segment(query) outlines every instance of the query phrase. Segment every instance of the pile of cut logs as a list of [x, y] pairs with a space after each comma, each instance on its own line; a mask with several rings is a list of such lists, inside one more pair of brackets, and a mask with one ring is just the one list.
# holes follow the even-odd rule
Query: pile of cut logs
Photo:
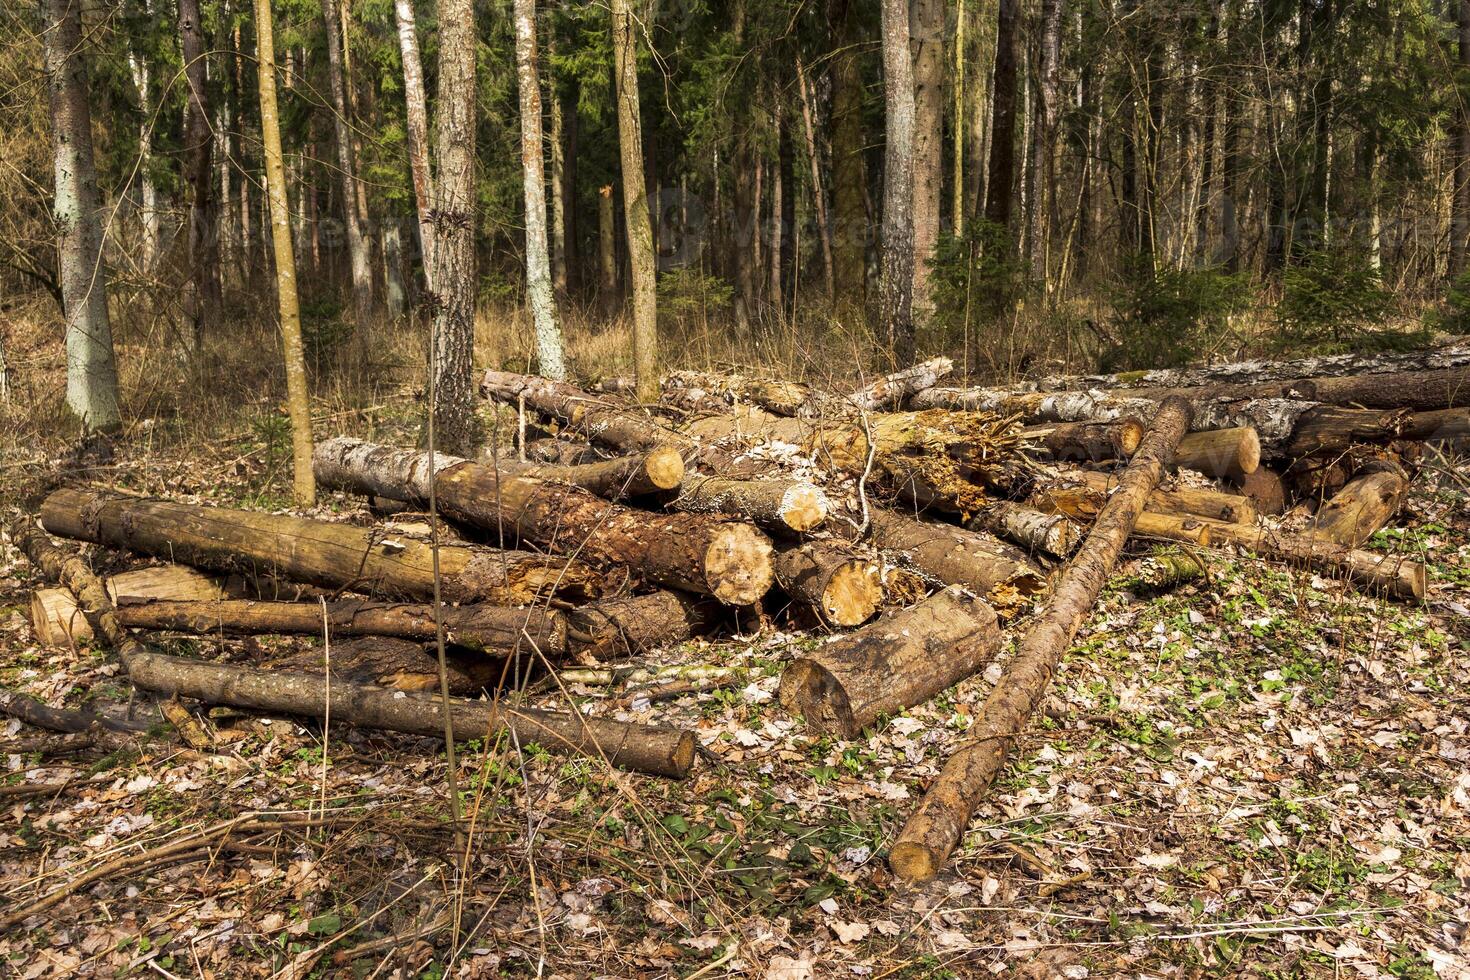
[[[533, 376], [488, 371], [481, 394], [517, 413], [519, 439], [476, 461], [336, 437], [316, 447], [317, 483], [368, 500], [381, 521], [354, 524], [146, 499], [97, 489], [61, 488], [12, 528], [12, 539], [58, 587], [36, 592], [32, 620], [42, 642], [112, 646], [136, 688], [160, 693], [176, 719], [181, 699], [442, 737], [446, 717], [460, 733], [505, 730], [556, 751], [599, 755], [618, 767], [678, 778], [695, 763], [693, 733], [591, 713], [523, 708], [507, 682], [605, 664], [613, 675], [650, 652], [702, 635], [758, 629], [768, 621], [840, 634], [787, 663], [779, 703], [813, 730], [848, 738], [986, 668], [1013, 629], [1020, 643], [979, 714], [973, 740], [946, 765], [890, 852], [896, 872], [915, 879], [941, 869], [1131, 539], [1183, 544], [1136, 559], [1133, 574], [1158, 588], [1200, 575], [1210, 548], [1238, 548], [1404, 601], [1424, 598], [1426, 569], [1411, 557], [1362, 546], [1399, 511], [1426, 442], [1460, 440], [1470, 433], [1470, 345], [1456, 341], [1420, 354], [1240, 364], [1198, 370], [1054, 379], [1008, 388], [943, 387], [951, 362], [936, 358], [851, 392], [730, 374], [671, 373], [659, 406], [632, 405], [614, 381], [595, 392]], [[327, 635], [334, 653], [267, 668], [162, 655], [132, 631], [213, 635]], [[0, 693], [0, 710], [50, 728], [137, 727], [128, 720], [55, 708]], [[166, 562], [101, 579], [52, 535]]]

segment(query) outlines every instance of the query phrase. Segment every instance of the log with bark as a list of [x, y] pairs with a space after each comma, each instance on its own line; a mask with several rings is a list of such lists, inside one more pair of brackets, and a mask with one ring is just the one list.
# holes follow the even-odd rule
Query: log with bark
[[915, 393], [934, 386], [953, 372], [953, 362], [947, 357], [938, 357], [891, 373], [854, 391], [843, 399], [849, 405], [861, 411], [869, 412], [888, 411], [899, 408], [905, 399]]
[[1079, 541], [1073, 522], [1064, 516], [1043, 512], [1025, 504], [1002, 500], [991, 500], [965, 523], [973, 531], [987, 531], [999, 537], [1012, 542], [1033, 553], [1039, 553], [1054, 558], [1066, 558], [1072, 551]]
[[1292, 379], [1288, 380], [1237, 384], [1214, 384], [1196, 387], [1126, 388], [1129, 393], [1156, 400], [1173, 396], [1195, 399], [1281, 399], [1316, 402], [1332, 405], [1431, 412], [1470, 406], [1470, 365], [1438, 369]]
[[952, 586], [907, 609], [884, 615], [879, 621], [792, 660], [782, 673], [779, 698], [785, 710], [802, 716], [806, 724], [818, 732], [852, 739], [883, 715], [893, 714], [920, 703], [983, 669], [1000, 649], [1001, 637], [995, 613], [986, 603], [961, 589]]
[[[64, 488], [51, 494], [42, 505], [41, 520], [47, 530], [58, 535], [226, 572], [262, 574], [390, 598], [425, 599], [433, 597], [433, 562], [430, 544], [406, 536], [343, 524]], [[585, 599], [600, 594], [605, 586], [603, 576], [584, 563], [575, 560], [481, 547], [442, 545], [438, 549], [443, 598], [447, 601], [523, 605], [551, 595]]]
[[296, 673], [276, 673], [157, 654], [135, 639], [119, 621], [103, 586], [78, 555], [55, 546], [27, 516], [12, 524], [11, 538], [47, 578], [67, 585], [101, 638], [113, 647], [134, 686], [173, 697], [186, 697], [212, 704], [313, 717], [330, 717], [346, 724], [442, 738], [445, 728], [443, 714], [447, 707], [457, 731], [465, 737], [487, 737], [508, 731], [521, 743], [537, 743], [552, 751], [594, 755], [622, 768], [677, 778], [685, 776], [695, 760], [695, 739], [690, 732], [664, 727], [636, 725], [572, 714], [512, 708], [493, 702], [435, 698]]
[[[103, 580], [105, 591], [114, 603], [151, 599], [197, 601], [217, 600], [244, 595], [244, 581], [238, 577], [208, 575], [185, 565], [168, 564], [124, 571]], [[66, 646], [87, 641], [93, 637], [92, 629], [69, 590], [64, 588], [41, 588], [33, 593], [30, 610], [32, 630], [39, 642], [46, 646]]]
[[548, 550], [565, 550], [595, 564], [632, 566], [653, 582], [713, 596], [730, 605], [749, 605], [759, 599], [771, 585], [770, 540], [750, 524], [701, 514], [655, 514], [610, 503], [581, 488], [498, 472], [492, 467], [441, 454], [395, 449], [345, 437], [317, 444], [313, 467], [320, 485], [368, 495], [374, 494], [416, 501], [426, 500], [432, 483], [440, 513], [459, 522], [507, 533]]
[[744, 480], [719, 477], [691, 476], [685, 480], [680, 492], [669, 504], [674, 509], [685, 513], [719, 514], [746, 519], [765, 529], [788, 534], [815, 530], [825, 522], [832, 508], [831, 502], [821, 489], [806, 481], [777, 479], [763, 480]]
[[822, 623], [831, 627], [848, 628], [862, 624], [872, 617], [885, 595], [880, 563], [841, 541], [824, 540], [806, 542], [777, 549], [774, 565], [775, 577], [778, 584], [787, 595], [812, 607]]
[[[1102, 513], [1109, 499], [1109, 493], [1084, 486], [1062, 486], [1037, 491], [1031, 501], [1043, 512], [1064, 515], [1082, 525], [1090, 524]], [[1137, 537], [1152, 538], [1202, 546], [1206, 546], [1212, 541], [1207, 519], [1188, 513], [1167, 513], [1145, 510], [1136, 520], [1133, 534]]]
[[[327, 644], [305, 645], [291, 655], [270, 660], [261, 667], [270, 672], [296, 672], [323, 678], [329, 661], [332, 679], [353, 683], [374, 685], [399, 691], [433, 693], [440, 692], [439, 663], [432, 644], [391, 636], [344, 636]], [[449, 647], [446, 651], [445, 677], [450, 695], [477, 696], [512, 676], [505, 662]]]
[[679, 592], [665, 590], [643, 595], [609, 598], [564, 612], [570, 646], [573, 655], [584, 662], [624, 659], [685, 641], [707, 632], [719, 622], [723, 607], [715, 600], [702, 599]]
[[990, 601], [994, 607], [1011, 610], [1023, 599], [1045, 589], [1046, 575], [1017, 551], [992, 536], [949, 525], [931, 523], [891, 511], [875, 508], [870, 511], [870, 542], [902, 566], [907, 567], [942, 585], [959, 585]]
[[[1254, 503], [1244, 496], [1177, 483], [1158, 488], [1148, 496], [1147, 510], [1161, 514], [1192, 515], [1236, 523], [1253, 524], [1260, 514]], [[1092, 471], [1070, 470], [1060, 474], [1066, 483], [1075, 483], [1103, 493], [1111, 492], [1117, 485], [1117, 476]]]
[[1308, 528], [1311, 532], [1350, 548], [1357, 548], [1368, 540], [1399, 511], [1407, 494], [1410, 481], [1400, 467], [1387, 465], [1359, 475], [1340, 490], [1319, 509]]
[[663, 380], [664, 399], [679, 407], [699, 411], [721, 411], [740, 404], [753, 405], [778, 416], [808, 418], [826, 417], [835, 418], [859, 412], [881, 412], [895, 410], [910, 395], [937, 384], [953, 371], [953, 361], [939, 357], [885, 375], [846, 394], [834, 394], [802, 383], [729, 374], [714, 374], [691, 371], [674, 371]]
[[898, 875], [909, 880], [926, 880], [938, 872], [959, 842], [982, 795], [1000, 773], [1011, 746], [1047, 692], [1056, 667], [1098, 598], [1148, 497], [1163, 475], [1174, 449], [1190, 426], [1190, 404], [1176, 399], [1162, 405], [1140, 447], [1076, 556], [1066, 567], [1047, 604], [1028, 629], [1015, 656], [983, 704], [970, 741], [949, 760], [892, 847], [888, 861]]
[[1020, 434], [1025, 440], [1038, 444], [1056, 460], [1073, 462], [1084, 461], [1098, 462], [1129, 459], [1137, 449], [1144, 430], [1143, 423], [1136, 418], [1127, 417], [1109, 421], [1064, 422], [1046, 426], [1023, 428]]
[[1323, 574], [1347, 579], [1367, 590], [1407, 600], [1420, 600], [1424, 597], [1427, 581], [1425, 566], [1403, 556], [1354, 549], [1314, 534], [1293, 534], [1262, 526], [1253, 526], [1206, 521], [1213, 546], [1233, 544], [1268, 559], [1311, 569]]
[[653, 494], [678, 488], [685, 478], [685, 462], [676, 448], [666, 445], [630, 455], [572, 464], [538, 463], [522, 463], [516, 460], [499, 459], [482, 463], [509, 475], [522, 476], [579, 487], [608, 500], [616, 500]]

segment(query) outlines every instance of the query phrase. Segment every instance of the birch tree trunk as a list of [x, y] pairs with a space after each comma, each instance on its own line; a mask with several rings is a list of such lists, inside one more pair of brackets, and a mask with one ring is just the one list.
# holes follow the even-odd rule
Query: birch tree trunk
[[914, 80], [913, 193], [913, 229], [914, 243], [913, 304], [921, 318], [933, 310], [929, 287], [929, 265], [937, 245], [940, 228], [940, 202], [943, 179], [944, 81], [944, 35], [946, 8], [945, 0], [912, 0], [910, 7]]
[[[152, 135], [154, 123], [154, 103], [152, 98], [150, 65], [145, 54], [131, 47], [128, 54], [130, 73], [138, 96], [141, 118], [138, 129], [138, 172], [140, 180], [140, 221], [143, 233], [141, 266], [144, 273], [152, 273], [157, 263], [160, 246], [160, 227], [157, 186], [152, 177]], [[146, 2], [143, 9], [151, 20], [153, 11], [151, 2]]]
[[641, 123], [637, 82], [636, 41], [629, 0], [612, 0], [613, 37], [626, 234], [632, 275], [633, 313], [632, 337], [637, 398], [642, 402], [651, 403], [657, 401], [659, 394], [654, 255], [643, 161]]
[[[569, 295], [569, 283], [567, 241], [568, 192], [563, 101], [555, 82], [555, 76], [551, 73], [549, 84], [550, 108], [550, 178], [552, 227], [551, 232], [551, 259], [552, 277], [556, 297], [561, 300]], [[555, 28], [548, 37], [548, 59], [554, 63], [554, 48]]]
[[439, 81], [436, 124], [437, 166], [435, 193], [432, 282], [438, 299], [431, 342], [434, 396], [432, 402], [439, 450], [463, 454], [471, 453], [480, 439], [473, 376], [474, 317], [477, 279], [475, 168], [476, 41], [473, 0], [439, 0]]
[[406, 112], [407, 146], [414, 189], [417, 218], [426, 285], [431, 293], [435, 289], [431, 275], [434, 230], [430, 215], [434, 199], [429, 163], [427, 118], [422, 66], [418, 43], [413, 0], [395, 0], [395, 12], [404, 77]]
[[912, 359], [914, 342], [912, 309], [915, 256], [914, 171], [915, 101], [913, 69], [910, 54], [911, 39], [908, 0], [883, 0], [881, 8], [886, 116], [886, 135], [882, 241], [882, 263], [879, 290], [879, 321], [887, 336], [889, 352], [900, 365]]
[[315, 481], [312, 466], [313, 436], [296, 283], [296, 272], [279, 127], [275, 80], [271, 0], [254, 0], [257, 32], [257, 58], [260, 107], [267, 190], [275, 263], [278, 306], [292, 435], [294, 497], [299, 506], [307, 507], [315, 504]]
[[184, 177], [189, 187], [191, 200], [187, 237], [191, 287], [186, 296], [185, 309], [193, 327], [195, 350], [199, 349], [206, 327], [218, 327], [223, 308], [218, 251], [218, 207], [213, 198], [211, 155], [213, 141], [207, 103], [207, 73], [199, 0], [178, 0], [178, 19], [187, 95], [183, 129]]
[[535, 0], [515, 0], [515, 41], [521, 123], [521, 151], [526, 232], [525, 239], [527, 294], [533, 317], [540, 374], [555, 380], [565, 380], [567, 374], [562, 336], [552, 283], [549, 257], [541, 121], [542, 105], [538, 68]]
[[365, 330], [372, 322], [374, 314], [373, 279], [368, 243], [363, 231], [360, 209], [343, 60], [342, 41], [337, 0], [320, 0], [325, 28], [338, 171], [342, 186], [342, 209], [346, 227], [354, 305], [359, 330]]
[[54, 151], [55, 195], [54, 200], [60, 285], [66, 321], [67, 406], [87, 430], [109, 431], [119, 426], [117, 378], [107, 305], [107, 281], [98, 216], [100, 208], [94, 163], [87, 72], [83, 61], [80, 4], [77, 0], [46, 0], [45, 59]]

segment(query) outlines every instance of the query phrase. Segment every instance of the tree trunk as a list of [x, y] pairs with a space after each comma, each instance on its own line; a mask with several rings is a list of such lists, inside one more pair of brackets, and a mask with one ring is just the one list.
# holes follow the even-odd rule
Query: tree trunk
[[1029, 202], [1028, 236], [1032, 273], [1041, 279], [1046, 289], [1052, 288], [1048, 274], [1050, 218], [1054, 198], [1056, 129], [1060, 106], [1059, 71], [1062, 0], [1041, 0], [1038, 76], [1036, 80], [1035, 117], [1032, 122], [1030, 159], [1032, 196]]
[[1110, 499], [1076, 557], [1068, 564], [1047, 605], [1031, 624], [1000, 681], [995, 684], [982, 707], [971, 741], [953, 755], [908, 822], [890, 852], [890, 865], [899, 876], [911, 880], [924, 880], [935, 876], [957, 846], [982, 795], [1000, 774], [1010, 748], [1047, 692], [1059, 662], [1094, 605], [1148, 497], [1162, 477], [1175, 446], [1189, 428], [1190, 406], [1181, 400], [1166, 402], [1122, 477], [1120, 489]]
[[581, 488], [499, 473], [494, 468], [439, 454], [432, 464], [428, 453], [384, 447], [339, 437], [317, 448], [317, 477], [329, 485], [360, 493], [413, 502], [427, 500], [431, 483], [442, 513], [451, 519], [512, 535], [552, 551], [565, 550], [594, 563], [635, 566], [652, 581], [717, 598], [730, 605], [752, 605], [771, 586], [770, 541], [748, 524], [689, 514], [663, 515], [634, 510], [604, 501]]
[[1213, 477], [1236, 479], [1252, 473], [1259, 467], [1262, 449], [1259, 434], [1251, 425], [1227, 428], [1190, 433], [1181, 441], [1175, 453], [1175, 462], [1178, 467], [1193, 469]]
[[953, 63], [952, 150], [951, 233], [957, 241], [964, 238], [967, 203], [966, 166], [967, 141], [966, 116], [968, 110], [966, 99], [966, 63], [970, 56], [968, 32], [970, 15], [967, 4], [961, 0], [957, 3]]
[[863, 105], [864, 91], [859, 50], [862, 39], [858, 22], [861, 4], [856, 0], [832, 0], [832, 21], [836, 27], [836, 49], [831, 60], [831, 102], [829, 119], [833, 199], [833, 269], [835, 289], [839, 299], [861, 306], [866, 298], [866, 250], [869, 237], [865, 192]]
[[950, 525], [924, 522], [890, 511], [875, 509], [870, 512], [870, 532], [872, 544], [913, 570], [942, 585], [959, 585], [988, 600], [997, 607], [1015, 608], [1021, 598], [1037, 593], [1045, 587], [1045, 578], [1039, 570], [994, 538]]
[[1136, 418], [1126, 417], [1111, 421], [1058, 423], [1050, 426], [1032, 427], [1022, 430], [1021, 437], [1039, 443], [1054, 459], [1065, 462], [1126, 460], [1132, 456], [1141, 441], [1144, 430], [1143, 423]]
[[876, 611], [883, 598], [883, 582], [879, 563], [840, 541], [810, 541], [778, 549], [773, 564], [776, 582], [788, 596], [805, 604], [815, 611], [820, 622], [828, 627], [851, 628], [867, 621]]
[[658, 395], [658, 345], [657, 338], [655, 265], [643, 155], [637, 71], [636, 42], [630, 0], [612, 0], [613, 44], [615, 65], [622, 181], [624, 194], [624, 216], [632, 277], [633, 309], [633, 351], [638, 400], [645, 403], [656, 402]]
[[1400, 556], [1354, 549], [1314, 534], [1290, 534], [1265, 527], [1207, 521], [1213, 545], [1232, 544], [1254, 552], [1264, 558], [1281, 561], [1347, 579], [1369, 590], [1412, 601], [1423, 600], [1426, 584], [1426, 571], [1423, 565]]
[[533, 317], [540, 374], [555, 380], [565, 380], [567, 374], [563, 341], [552, 281], [548, 248], [547, 214], [543, 168], [542, 111], [537, 45], [536, 0], [515, 0], [515, 43], [521, 127], [521, 152], [525, 214], [526, 290]]
[[[1258, 507], [1249, 497], [1177, 484], [1171, 487], [1160, 487], [1150, 493], [1146, 506], [1148, 511], [1165, 514], [1190, 515], [1241, 524], [1255, 524], [1260, 512]], [[1083, 470], [1062, 473], [1064, 479], [1076, 482], [1094, 491], [1107, 494], [1117, 487], [1116, 477], [1109, 474]]]
[[[549, 129], [550, 173], [549, 177], [551, 220], [550, 254], [551, 274], [556, 301], [563, 301], [569, 293], [567, 241], [567, 218], [570, 210], [567, 199], [568, 187], [566, 179], [566, 135], [563, 118], [564, 102], [556, 80], [555, 59], [556, 28], [554, 21], [547, 38], [549, 117]], [[534, 24], [534, 1], [532, 16]]]
[[333, 112], [333, 121], [338, 173], [342, 189], [342, 208], [346, 231], [352, 282], [352, 290], [358, 330], [367, 331], [374, 320], [374, 286], [368, 243], [363, 230], [364, 215], [358, 208], [358, 186], [351, 130], [352, 118], [348, 103], [338, 5], [339, 0], [321, 0]]
[[314, 506], [316, 493], [311, 461], [313, 443], [310, 400], [307, 383], [296, 281], [296, 269], [292, 241], [276, 98], [273, 25], [269, 0], [255, 0], [258, 81], [263, 147], [275, 264], [278, 309], [292, 438], [293, 474], [293, 495], [298, 506]]
[[[1132, 532], [1136, 537], [1161, 539], [1204, 547], [1211, 543], [1211, 532], [1206, 518], [1188, 513], [1164, 513], [1146, 509], [1139, 516]], [[1043, 512], [1064, 515], [1083, 524], [1093, 523], [1106, 506], [1109, 498], [1107, 493], [1085, 486], [1063, 486], [1040, 489], [1033, 495], [1032, 502]]]
[[[104, 580], [103, 584], [110, 600], [116, 605], [128, 600], [218, 600], [242, 592], [241, 583], [207, 575], [186, 566], [170, 564], [143, 568], [120, 573]], [[62, 588], [47, 588], [34, 591], [31, 604], [31, 624], [33, 633], [41, 644], [51, 647], [73, 646], [91, 639], [93, 631], [69, 590]]]
[[[143, 238], [141, 267], [144, 273], [152, 275], [158, 262], [161, 246], [158, 188], [152, 173], [153, 129], [155, 125], [152, 86], [151, 60], [148, 53], [131, 46], [128, 53], [129, 68], [139, 102], [138, 149], [137, 169], [140, 185], [140, 221]], [[149, 20], [153, 18], [152, 0], [145, 0], [143, 10]]]
[[785, 710], [802, 716], [807, 726], [818, 732], [852, 740], [883, 715], [892, 715], [923, 702], [984, 668], [1002, 647], [995, 612], [981, 600], [951, 587], [909, 608], [887, 615], [874, 624], [791, 661], [782, 674], [779, 698]]
[[844, 400], [848, 405], [865, 412], [896, 410], [908, 397], [917, 392], [934, 386], [953, 371], [953, 363], [948, 357], [938, 357], [893, 372], [849, 394]]
[[817, 236], [822, 258], [825, 293], [829, 304], [835, 301], [836, 294], [832, 232], [827, 207], [827, 192], [821, 177], [821, 156], [815, 130], [812, 96], [803, 64], [798, 55], [797, 60], [797, 72], [803, 122], [804, 146], [809, 166], [812, 201], [816, 219]]
[[1018, 24], [1020, 17], [1019, 0], [998, 0], [996, 48], [992, 89], [993, 94], [989, 168], [985, 214], [987, 221], [1009, 229], [1015, 181], [1015, 149], [1016, 95], [1018, 80]]
[[1359, 475], [1340, 490], [1320, 508], [1309, 525], [1309, 531], [1350, 548], [1359, 548], [1398, 513], [1406, 497], [1410, 482], [1401, 468], [1394, 465]]
[[618, 661], [683, 642], [706, 632], [719, 620], [722, 607], [717, 602], [674, 591], [660, 591], [645, 595], [611, 598], [565, 611], [570, 648], [583, 658], [598, 661]]
[[431, 293], [435, 290], [432, 275], [433, 265], [434, 224], [430, 215], [435, 199], [429, 165], [428, 130], [425, 91], [413, 0], [394, 0], [396, 22], [403, 70], [406, 110], [407, 148], [414, 191], [417, 219], [426, 286]]
[[382, 222], [381, 241], [385, 288], [386, 310], [389, 320], [396, 321], [403, 316], [407, 306], [407, 295], [403, 272], [402, 238], [397, 217], [393, 217]]
[[[226, 572], [265, 573], [330, 588], [347, 589], [389, 598], [426, 599], [432, 597], [434, 577], [431, 549], [427, 543], [373, 529], [297, 518], [71, 490], [57, 490], [46, 499], [41, 512], [42, 523], [50, 533]], [[442, 545], [438, 552], [445, 601], [523, 604], [551, 594], [583, 595], [601, 592], [601, 577], [577, 561], [479, 547]]]
[[617, 307], [618, 295], [616, 251], [615, 211], [612, 185], [603, 185], [598, 191], [599, 296], [604, 313], [610, 315]]
[[760, 527], [785, 534], [800, 533], [817, 529], [826, 521], [832, 506], [825, 493], [814, 485], [804, 481], [783, 479], [747, 480], [700, 476], [685, 478], [681, 491], [671, 504], [675, 510], [688, 513], [722, 514], [750, 521]]
[[185, 297], [185, 309], [193, 328], [193, 340], [197, 352], [207, 329], [218, 329], [223, 310], [218, 247], [218, 207], [213, 198], [211, 155], [213, 141], [207, 99], [207, 64], [199, 0], [178, 0], [178, 19], [181, 50], [187, 89], [182, 140], [184, 156], [183, 175], [190, 191], [190, 208], [187, 240], [191, 287]]
[[436, 103], [436, 150], [437, 166], [432, 284], [438, 300], [432, 332], [431, 373], [432, 397], [429, 409], [434, 415], [437, 450], [469, 454], [481, 441], [473, 382], [474, 321], [478, 282], [475, 240], [477, 200], [475, 181], [476, 139], [476, 35], [473, 0], [438, 0], [439, 79]]
[[65, 318], [66, 378], [66, 405], [87, 430], [110, 431], [120, 427], [116, 370], [107, 303], [107, 278], [99, 216], [100, 206], [94, 162], [90, 111], [88, 103], [89, 82], [83, 56], [80, 5], [76, 0], [46, 0], [45, 60], [54, 153], [54, 200], [59, 278]]
[[939, 239], [943, 163], [946, 9], [945, 0], [910, 0], [910, 18], [914, 92], [913, 171], [913, 304], [921, 319], [934, 311], [929, 282], [930, 267]]
[[910, 47], [909, 0], [881, 0], [882, 22], [886, 139], [885, 143], [882, 228], [882, 262], [879, 289], [878, 313], [880, 329], [886, 333], [887, 352], [897, 364], [906, 364], [913, 358], [915, 338], [912, 309], [915, 268], [914, 152], [916, 131], [914, 77]]
[[[1470, 107], [1463, 96], [1454, 99], [1454, 192], [1449, 273], [1453, 277], [1465, 272], [1470, 262]], [[1450, 73], [1451, 79], [1470, 73], [1470, 0], [1459, 0], [1454, 5], [1456, 12], [1458, 71]]]

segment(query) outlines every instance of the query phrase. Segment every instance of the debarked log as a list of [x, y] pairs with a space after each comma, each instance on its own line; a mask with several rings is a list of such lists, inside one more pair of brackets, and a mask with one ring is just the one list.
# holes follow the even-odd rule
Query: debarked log
[[[47, 532], [225, 572], [264, 573], [317, 585], [392, 598], [427, 599], [433, 597], [434, 573], [431, 547], [427, 542], [370, 528], [300, 518], [71, 489], [54, 491], [43, 504], [40, 518]], [[582, 599], [602, 593], [603, 577], [584, 563], [570, 559], [470, 546], [442, 545], [438, 549], [443, 598], [447, 601], [524, 605], [552, 594]]]
[[1232, 544], [1254, 552], [1264, 558], [1308, 568], [1330, 576], [1344, 578], [1367, 590], [1383, 593], [1400, 599], [1421, 600], [1424, 596], [1427, 583], [1425, 566], [1404, 556], [1360, 550], [1311, 534], [1292, 534], [1261, 526], [1250, 526], [1207, 521], [1214, 546]]
[[907, 609], [884, 615], [880, 620], [791, 661], [782, 674], [779, 699], [788, 711], [802, 716], [807, 725], [817, 731], [851, 739], [883, 715], [896, 713], [922, 702], [984, 668], [1000, 649], [1001, 637], [995, 613], [986, 603], [961, 589], [951, 587]]
[[1401, 467], [1385, 464], [1371, 471], [1361, 473], [1340, 490], [1319, 509], [1309, 526], [1310, 532], [1354, 549], [1363, 544], [1399, 511], [1408, 492], [1409, 481]]
[[[1257, 507], [1248, 497], [1176, 483], [1171, 486], [1160, 487], [1149, 495], [1147, 507], [1150, 511], [1163, 514], [1192, 515], [1243, 524], [1255, 523], [1259, 515]], [[1110, 492], [1118, 485], [1116, 476], [1092, 471], [1076, 470], [1063, 472], [1063, 478], [1104, 493]]]

